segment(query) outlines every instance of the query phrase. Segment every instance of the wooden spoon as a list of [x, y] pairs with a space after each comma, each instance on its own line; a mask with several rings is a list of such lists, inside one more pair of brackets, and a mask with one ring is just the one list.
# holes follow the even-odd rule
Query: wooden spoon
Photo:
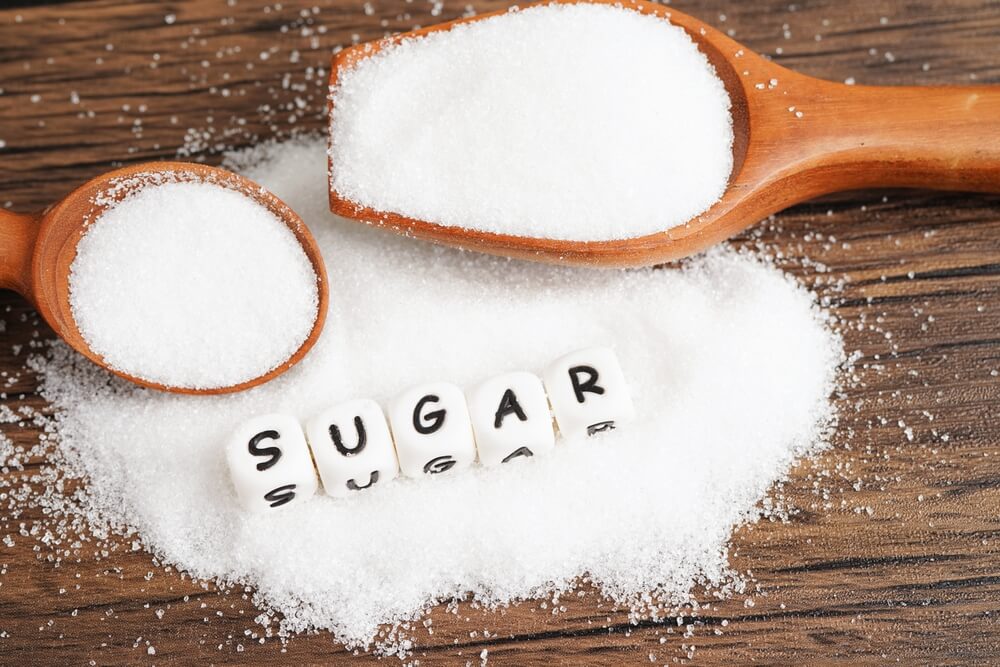
[[[737, 233], [773, 213], [813, 197], [839, 191], [875, 187], [906, 187], [1000, 193], [1000, 86], [927, 87], [874, 87], [841, 85], [799, 74], [764, 59], [711, 27], [674, 9], [640, 0], [580, 0], [623, 7], [666, 19], [687, 31], [709, 59], [731, 96], [734, 127], [734, 165], [725, 194], [713, 207], [683, 225], [637, 238], [588, 242], [522, 237], [450, 227], [361, 206], [340, 196], [331, 186], [330, 207], [334, 213], [444, 244], [501, 255], [566, 264], [624, 267], [655, 264], [692, 255]], [[330, 84], [336, 86], [341, 71], [400, 41], [505, 13], [501, 11], [455, 21], [348, 48], [333, 57]], [[563, 5], [577, 0], [553, 0]]]
[[[225, 170], [199, 164], [178, 162], [158, 162], [127, 167], [110, 172], [88, 181], [55, 204], [36, 214], [25, 215], [0, 210], [0, 287], [17, 291], [34, 305], [54, 331], [74, 349], [92, 361], [119, 376], [145, 387], [185, 394], [218, 394], [240, 391], [263, 383], [279, 375], [301, 360], [319, 337], [325, 320], [328, 297], [328, 283], [320, 251], [312, 235], [296, 213], [278, 198], [252, 181]], [[129, 178], [140, 177], [135, 180], [137, 188], [147, 183], [152, 175], [166, 182], [210, 182], [241, 192], [267, 208], [292, 230], [316, 272], [319, 298], [318, 314], [309, 336], [298, 350], [283, 364], [263, 375], [238, 385], [208, 389], [196, 389], [168, 386], [135, 377], [111, 367], [89, 347], [77, 328], [70, 304], [69, 277], [77, 246], [89, 223], [97, 219], [111, 202], [119, 201], [130, 193]]]

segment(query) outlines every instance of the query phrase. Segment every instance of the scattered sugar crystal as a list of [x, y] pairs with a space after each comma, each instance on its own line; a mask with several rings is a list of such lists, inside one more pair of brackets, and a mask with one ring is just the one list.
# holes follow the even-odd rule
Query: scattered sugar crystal
[[711, 65], [685, 31], [665, 20], [609, 5], [547, 5], [509, 13], [389, 47], [342, 73], [332, 93], [331, 150], [331, 187], [343, 197], [372, 208], [445, 225], [521, 236], [579, 240], [604, 240], [643, 236], [686, 222], [715, 203], [725, 190], [732, 167], [733, 134], [729, 95]]
[[142, 379], [176, 387], [205, 388], [232, 386], [260, 376], [285, 362], [304, 343], [317, 317], [318, 297], [315, 271], [291, 230], [267, 208], [242, 193], [211, 183], [173, 182], [143, 186], [94, 220], [80, 241], [70, 274], [71, 303], [76, 324], [88, 345], [112, 367]]
[[[43, 379], [43, 395], [55, 405], [61, 468], [87, 479], [82, 508], [91, 525], [133, 529], [157, 558], [195, 577], [254, 586], [255, 602], [280, 613], [281, 633], [326, 628], [349, 645], [368, 645], [381, 626], [420, 616], [430, 603], [469, 593], [486, 605], [566, 591], [583, 575], [606, 595], [627, 605], [681, 602], [696, 583], [718, 586], [731, 580], [725, 549], [734, 527], [758, 516], [758, 502], [797, 458], [821, 449], [832, 412], [828, 400], [842, 356], [841, 344], [809, 293], [778, 269], [749, 255], [721, 249], [670, 270], [607, 271], [550, 267], [444, 249], [331, 217], [322, 180], [326, 156], [321, 140], [300, 140], [231, 156], [234, 165], [284, 198], [310, 225], [332, 270], [330, 323], [313, 352], [289, 373], [255, 390], [227, 396], [182, 396], [143, 391], [109, 377], [59, 344], [35, 364]], [[286, 411], [303, 420], [344, 399], [370, 397], [382, 402], [410, 385], [439, 378], [467, 387], [500, 372], [522, 369], [537, 372], [564, 352], [591, 345], [613, 345], [629, 382], [638, 417], [626, 427], [591, 439], [562, 440], [550, 455], [495, 468], [475, 467], [447, 478], [401, 480], [342, 501], [323, 496], [271, 516], [242, 513], [228, 479], [223, 447], [225, 436], [239, 421], [263, 412]], [[392, 632], [396, 642], [402, 652], [412, 645]]]

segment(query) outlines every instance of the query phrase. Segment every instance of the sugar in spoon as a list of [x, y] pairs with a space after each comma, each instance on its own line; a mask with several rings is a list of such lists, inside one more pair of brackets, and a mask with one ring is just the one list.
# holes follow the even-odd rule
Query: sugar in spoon
[[[55, 204], [36, 214], [21, 214], [0, 210], [0, 287], [14, 290], [30, 301], [57, 335], [79, 353], [115, 374], [142, 386], [178, 393], [197, 394], [219, 394], [244, 390], [263, 383], [283, 373], [302, 359], [319, 337], [325, 320], [328, 296], [328, 283], [320, 250], [308, 229], [295, 212], [278, 198], [255, 183], [229, 171], [200, 164], [177, 162], [158, 162], [127, 167], [106, 173], [83, 184]], [[115, 186], [137, 177], [144, 182], [157, 175], [169, 182], [213, 183], [241, 193], [267, 209], [291, 230], [313, 268], [317, 279], [318, 311], [308, 337], [288, 359], [268, 372], [240, 384], [202, 389], [170, 386], [145, 380], [112, 367], [90, 347], [80, 332], [74, 318], [70, 296], [70, 269], [87, 226], [112, 204], [128, 194], [128, 189]]]
[[[771, 214], [811, 198], [840, 191], [880, 187], [896, 187], [1000, 193], [1000, 86], [883, 87], [851, 86], [802, 75], [763, 58], [712, 27], [667, 6], [636, 0], [579, 0], [585, 2], [623, 7], [665, 19], [685, 30], [711, 62], [730, 95], [734, 128], [733, 167], [724, 195], [711, 208], [683, 224], [649, 235], [615, 240], [575, 241], [517, 236], [447, 226], [357, 204], [330, 188], [330, 208], [336, 214], [444, 244], [500, 255], [565, 264], [619, 267], [649, 265], [689, 256], [734, 235]], [[446, 23], [347, 48], [333, 57], [330, 84], [335, 87], [342, 72], [392, 44], [503, 14], [505, 10]], [[578, 0], [554, 0], [559, 4], [575, 4]]]

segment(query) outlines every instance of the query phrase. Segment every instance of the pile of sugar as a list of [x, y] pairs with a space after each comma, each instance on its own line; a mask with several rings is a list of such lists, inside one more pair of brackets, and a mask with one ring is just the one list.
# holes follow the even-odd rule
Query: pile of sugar
[[169, 182], [141, 186], [92, 222], [79, 243], [70, 276], [70, 299], [75, 322], [85, 341], [113, 368], [146, 380], [170, 386], [201, 389], [231, 386], [257, 378], [287, 361], [307, 339], [319, 311], [316, 273], [291, 229], [271, 211], [248, 196], [222, 186], [203, 182]]
[[638, 237], [682, 224], [710, 207], [724, 192], [732, 167], [733, 134], [729, 95], [712, 66], [684, 30], [659, 18], [608, 5], [546, 5], [509, 13], [389, 47], [342, 72], [332, 94], [331, 146], [331, 187], [344, 198], [382, 212], [391, 212], [444, 225], [520, 236], [587, 241]]
[[[730, 581], [725, 548], [734, 527], [758, 516], [757, 503], [797, 459], [821, 449], [833, 413], [828, 399], [842, 358], [841, 343], [809, 293], [773, 266], [745, 254], [722, 249], [687, 263], [682, 270], [600, 271], [549, 267], [454, 251], [333, 218], [327, 211], [324, 146], [316, 139], [262, 147], [231, 158], [236, 166], [278, 194], [304, 216], [332, 267], [330, 323], [313, 352], [289, 373], [255, 390], [221, 397], [176, 396], [142, 391], [115, 380], [61, 346], [35, 364], [43, 379], [43, 394], [56, 408], [60, 464], [70, 475], [88, 478], [80, 502], [91, 526], [134, 531], [148, 550], [196, 577], [253, 585], [258, 603], [279, 613], [285, 633], [326, 627], [347, 644], [367, 645], [381, 625], [415, 617], [431, 602], [469, 594], [486, 603], [499, 604], [568, 589], [583, 575], [612, 599], [639, 606], [683, 601], [695, 583], [719, 585]], [[587, 440], [562, 440], [551, 455], [497, 468], [476, 467], [455, 475], [397, 482], [341, 501], [323, 497], [266, 516], [240, 511], [226, 469], [223, 440], [237, 422], [262, 412], [283, 411], [304, 419], [336, 401], [365, 396], [383, 401], [410, 385], [440, 379], [467, 386], [493, 374], [516, 369], [539, 371], [555, 355], [592, 344], [614, 346], [630, 384], [638, 418], [626, 428]]]

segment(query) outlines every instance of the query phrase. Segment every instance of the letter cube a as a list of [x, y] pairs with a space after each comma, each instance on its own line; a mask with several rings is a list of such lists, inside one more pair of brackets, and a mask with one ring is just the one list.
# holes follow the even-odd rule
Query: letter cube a
[[491, 378], [468, 392], [468, 402], [480, 461], [487, 466], [510, 462], [525, 457], [545, 454], [554, 447], [555, 439], [549, 404], [542, 382], [537, 376], [527, 372], [513, 372]]

